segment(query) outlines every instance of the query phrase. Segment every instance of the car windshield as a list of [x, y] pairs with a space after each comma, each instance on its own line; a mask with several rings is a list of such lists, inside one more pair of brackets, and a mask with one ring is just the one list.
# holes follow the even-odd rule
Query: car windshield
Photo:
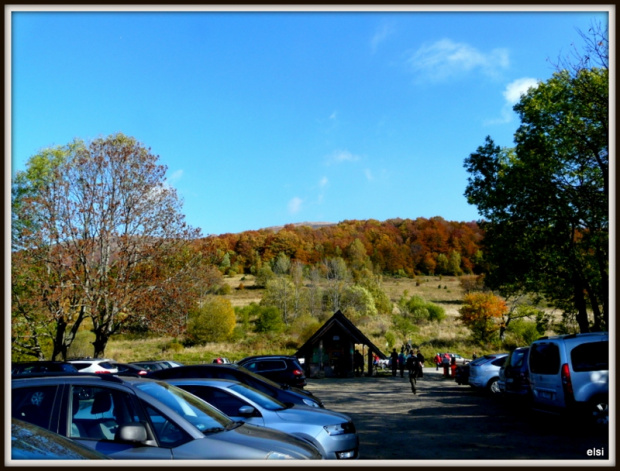
[[235, 422], [212, 406], [191, 394], [186, 392], [181, 389], [163, 382], [144, 382], [136, 386], [145, 393], [161, 402], [172, 409], [187, 420], [199, 430], [204, 433], [221, 430], [231, 426]]
[[243, 384], [235, 384], [229, 388], [242, 395], [265, 409], [273, 411], [286, 409], [288, 407], [279, 401], [255, 389]]

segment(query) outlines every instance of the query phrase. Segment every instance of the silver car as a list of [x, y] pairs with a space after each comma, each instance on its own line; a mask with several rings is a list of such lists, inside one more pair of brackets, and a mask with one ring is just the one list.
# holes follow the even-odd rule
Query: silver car
[[274, 430], [234, 421], [209, 404], [172, 385], [143, 378], [75, 373], [71, 375], [12, 379], [12, 417], [34, 424], [69, 438], [114, 459], [176, 459], [206, 460], [322, 459], [320, 452], [305, 440]]
[[469, 377], [468, 381], [469, 385], [475, 388], [484, 389], [492, 394], [497, 394], [501, 393], [498, 383], [500, 368], [503, 365], [508, 354], [506, 353], [484, 355], [469, 363]]
[[263, 393], [244, 384], [229, 380], [209, 379], [172, 379], [168, 382], [197, 396], [219, 409], [225, 414], [237, 420], [242, 420], [248, 423], [275, 429], [306, 439], [319, 449], [324, 459], [357, 459], [359, 454], [359, 439], [352, 420], [346, 415], [333, 411], [300, 405], [285, 404]]

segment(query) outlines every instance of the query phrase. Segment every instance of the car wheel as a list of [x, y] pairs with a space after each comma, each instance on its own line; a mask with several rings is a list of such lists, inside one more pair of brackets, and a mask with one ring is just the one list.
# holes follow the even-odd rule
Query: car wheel
[[487, 388], [489, 392], [490, 393], [494, 395], [499, 395], [501, 392], [498, 382], [497, 378], [494, 378], [488, 383]]
[[589, 411], [589, 416], [595, 426], [599, 427], [603, 427], [608, 425], [609, 421], [608, 397], [602, 396], [593, 399], [589, 402], [588, 413]]

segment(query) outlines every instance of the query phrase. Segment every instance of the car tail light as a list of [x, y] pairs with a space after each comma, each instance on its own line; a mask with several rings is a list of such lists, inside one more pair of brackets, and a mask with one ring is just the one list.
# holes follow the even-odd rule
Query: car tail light
[[292, 372], [294, 376], [303, 376], [303, 372], [301, 370], [297, 369], [294, 369], [296, 370], [292, 370], [294, 371]]
[[99, 370], [101, 371], [96, 371], [95, 374], [111, 374], [110, 371], [104, 370]]
[[574, 398], [572, 382], [570, 373], [570, 369], [568, 364], [563, 364], [561, 370], [561, 378], [566, 402], [571, 402]]

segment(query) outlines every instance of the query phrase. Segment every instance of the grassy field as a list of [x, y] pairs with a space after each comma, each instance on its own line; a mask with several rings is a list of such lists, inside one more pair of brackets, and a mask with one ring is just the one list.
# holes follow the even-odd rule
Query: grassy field
[[[425, 356], [430, 357], [437, 351], [453, 351], [469, 358], [474, 351], [480, 354], [485, 349], [468, 342], [469, 331], [457, 321], [458, 311], [464, 294], [458, 277], [434, 277], [428, 276], [415, 279], [403, 278], [385, 278], [382, 286], [394, 304], [406, 293], [408, 297], [417, 295], [428, 301], [441, 305], [445, 310], [447, 318], [439, 324], [433, 323], [419, 326], [419, 331], [412, 335], [412, 342], [419, 346]], [[213, 358], [224, 356], [234, 361], [252, 354], [283, 353], [294, 353], [301, 343], [285, 339], [273, 342], [263, 341], [249, 342], [245, 339], [226, 343], [212, 343], [204, 346], [183, 348], [171, 338], [145, 339], [111, 338], [105, 356], [123, 362], [151, 359], [171, 359], [188, 363], [211, 362]], [[230, 300], [233, 306], [244, 306], [254, 302], [259, 303], [263, 291], [255, 286], [253, 277], [248, 275], [238, 275], [224, 279], [232, 289], [226, 297]], [[386, 354], [390, 351], [385, 334], [392, 330], [390, 316], [378, 316], [374, 318], [356, 319], [356, 325], [378, 347]], [[397, 338], [395, 347], [399, 348], [404, 341], [394, 332]]]

